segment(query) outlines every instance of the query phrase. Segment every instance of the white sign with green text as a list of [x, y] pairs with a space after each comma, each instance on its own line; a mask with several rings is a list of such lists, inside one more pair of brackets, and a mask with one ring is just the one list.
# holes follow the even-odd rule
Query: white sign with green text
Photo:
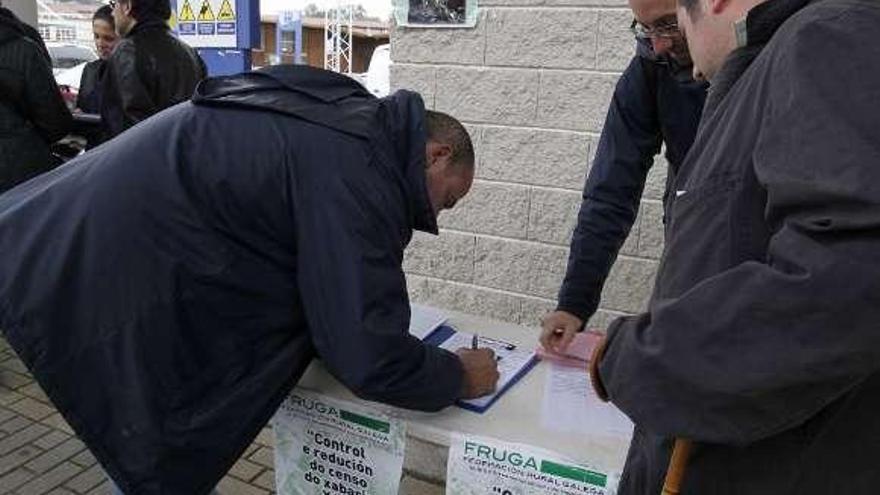
[[358, 405], [297, 388], [283, 403], [274, 417], [276, 485], [278, 495], [397, 495], [402, 471], [405, 442], [405, 422]]
[[519, 444], [509, 443], [483, 437], [454, 435], [450, 447], [447, 472], [446, 495], [529, 495], [538, 493], [551, 495], [612, 495], [616, 493], [618, 476], [568, 461], [559, 455]]

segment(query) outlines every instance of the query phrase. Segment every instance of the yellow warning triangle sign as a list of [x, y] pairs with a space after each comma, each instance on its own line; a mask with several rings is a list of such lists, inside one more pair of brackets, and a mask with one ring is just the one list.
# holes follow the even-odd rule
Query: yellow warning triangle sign
[[217, 17], [219, 21], [235, 21], [235, 13], [233, 9], [229, 0], [223, 0]]
[[210, 22], [216, 20], [210, 4], [208, 0], [203, 0], [201, 5], [200, 10], [198, 17], [198, 21], [206, 21]]
[[185, 0], [183, 6], [180, 11], [180, 14], [178, 18], [179, 22], [192, 22], [196, 20], [189, 0]]

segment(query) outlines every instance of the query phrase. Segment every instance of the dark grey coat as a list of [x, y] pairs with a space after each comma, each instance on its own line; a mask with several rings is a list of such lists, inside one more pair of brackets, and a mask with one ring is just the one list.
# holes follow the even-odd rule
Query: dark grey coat
[[715, 78], [698, 135], [675, 183], [676, 196], [669, 207], [666, 247], [649, 312], [615, 321], [609, 331], [609, 345], [599, 371], [611, 398], [637, 425], [621, 483], [621, 495], [659, 494], [674, 436], [697, 441], [684, 481], [685, 495], [744, 495], [875, 494], [880, 492], [880, 224], [880, 6], [876, 0], [771, 0], [753, 9], [747, 17], [749, 45], [735, 51]]

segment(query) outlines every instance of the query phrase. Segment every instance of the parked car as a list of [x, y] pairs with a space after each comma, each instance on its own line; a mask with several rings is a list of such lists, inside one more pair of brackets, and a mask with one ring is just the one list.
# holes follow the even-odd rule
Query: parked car
[[80, 45], [70, 44], [47, 43], [47, 47], [52, 61], [53, 72], [56, 76], [63, 71], [94, 60], [98, 58], [96, 54], [92, 48]]
[[62, 69], [54, 74], [56, 82], [59, 86], [66, 86], [73, 90], [78, 90], [81, 81], [82, 73], [87, 62], [83, 62], [68, 69]]
[[377, 97], [383, 97], [388, 95], [390, 86], [390, 44], [384, 44], [376, 47], [373, 52], [366, 73], [353, 73], [348, 75], [362, 85]]
[[390, 54], [390, 44], [376, 46], [372, 55], [366, 74], [366, 85], [367, 89], [377, 96], [380, 97], [386, 96], [390, 90], [390, 67], [391, 63]]

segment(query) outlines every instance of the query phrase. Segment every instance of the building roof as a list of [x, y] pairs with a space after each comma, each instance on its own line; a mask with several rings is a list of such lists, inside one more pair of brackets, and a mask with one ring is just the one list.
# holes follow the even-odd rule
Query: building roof
[[[356, 20], [352, 21], [352, 31], [355, 36], [373, 38], [388, 38], [390, 34], [390, 26], [388, 22], [384, 22], [368, 20]], [[303, 28], [324, 29], [325, 21], [323, 17], [303, 17]], [[277, 24], [278, 20], [278, 15], [274, 14], [261, 14], [261, 22], [265, 24]]]

